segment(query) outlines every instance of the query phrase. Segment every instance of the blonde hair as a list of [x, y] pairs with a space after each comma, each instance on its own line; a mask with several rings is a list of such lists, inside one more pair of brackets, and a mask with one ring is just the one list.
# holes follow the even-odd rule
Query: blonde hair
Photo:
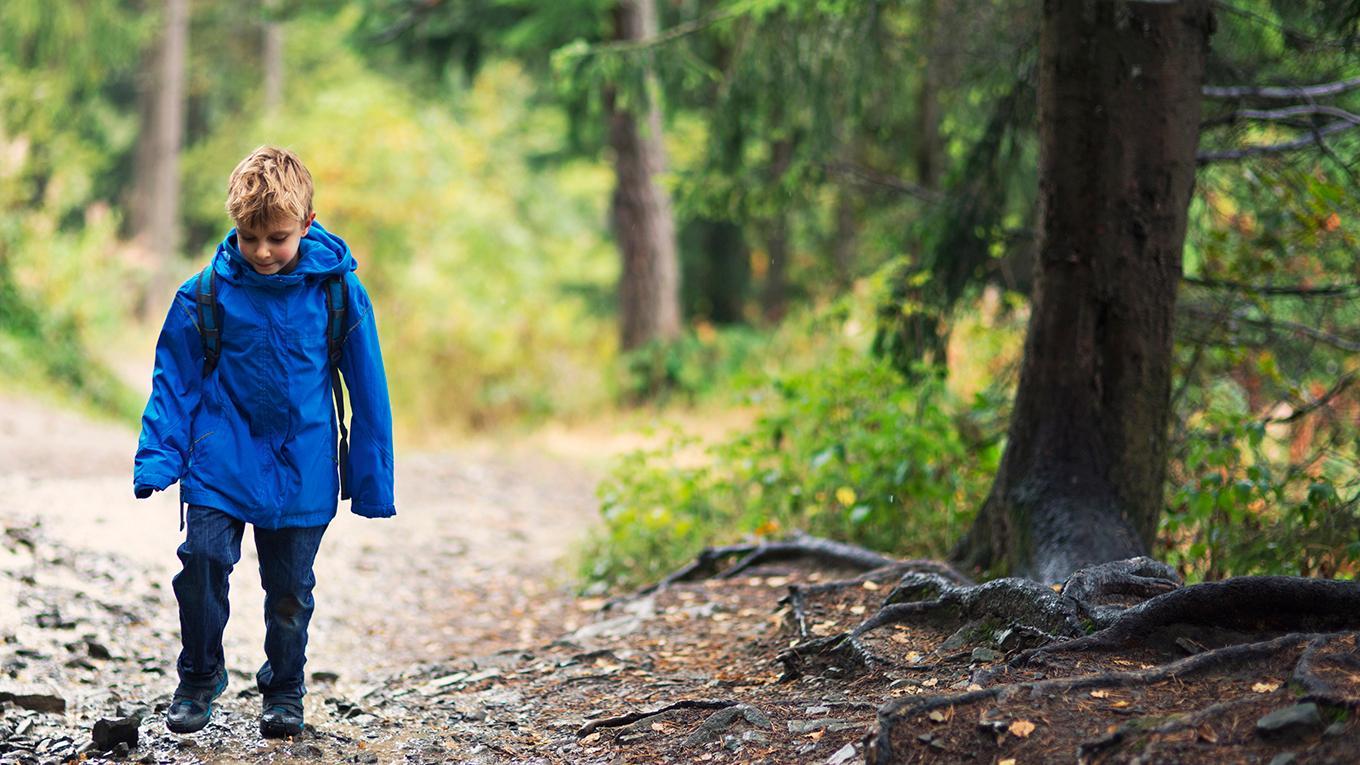
[[252, 152], [237, 165], [229, 178], [226, 210], [234, 222], [253, 228], [262, 228], [282, 220], [304, 221], [312, 211], [313, 181], [308, 170], [293, 152], [275, 146], [261, 146]]

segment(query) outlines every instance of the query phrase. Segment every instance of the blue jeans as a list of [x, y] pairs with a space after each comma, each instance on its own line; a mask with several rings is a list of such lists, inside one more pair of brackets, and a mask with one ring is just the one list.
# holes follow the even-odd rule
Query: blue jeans
[[[172, 580], [180, 611], [182, 650], [177, 665], [181, 690], [212, 690], [225, 666], [222, 637], [229, 613], [228, 577], [239, 558], [245, 523], [215, 509], [193, 505], [188, 507], [186, 540], [176, 551], [184, 567]], [[267, 701], [276, 698], [300, 698], [305, 693], [304, 672], [307, 629], [314, 606], [312, 592], [315, 582], [312, 566], [326, 526], [270, 530], [254, 528], [262, 584], [265, 591], [264, 613], [266, 629], [265, 652], [267, 659], [257, 674], [257, 686]]]

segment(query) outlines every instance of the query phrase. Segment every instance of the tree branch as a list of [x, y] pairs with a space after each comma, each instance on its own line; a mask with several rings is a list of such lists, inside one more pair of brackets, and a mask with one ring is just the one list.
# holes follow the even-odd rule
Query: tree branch
[[1297, 117], [1321, 114], [1331, 116], [1347, 122], [1360, 124], [1360, 116], [1338, 107], [1318, 104], [1307, 104], [1272, 110], [1255, 110], [1247, 109], [1235, 111], [1222, 116], [1213, 118], [1201, 124], [1201, 128], [1206, 129], [1235, 123], [1241, 120], [1265, 120], [1269, 121], [1286, 120]]
[[1180, 306], [1177, 310], [1196, 318], [1233, 322], [1265, 330], [1269, 332], [1290, 333], [1311, 339], [1341, 350], [1351, 352], [1360, 352], [1360, 341], [1337, 335], [1300, 323], [1276, 319], [1267, 319], [1250, 316], [1238, 310], [1226, 316], [1219, 313], [1193, 304]]
[[1203, 152], [1198, 154], [1196, 158], [1197, 165], [1202, 166], [1216, 162], [1231, 161], [1253, 156], [1284, 153], [1305, 148], [1322, 143], [1324, 137], [1360, 126], [1360, 122], [1338, 121], [1324, 127], [1313, 130], [1311, 135], [1284, 143], [1250, 146], [1238, 149], [1215, 152]]
[[1184, 282], [1191, 285], [1213, 289], [1269, 296], [1291, 296], [1308, 298], [1315, 297], [1341, 297], [1360, 294], [1360, 283], [1333, 284], [1314, 287], [1295, 285], [1256, 285], [1242, 282], [1192, 277], [1183, 277]]
[[1257, 98], [1307, 100], [1332, 96], [1360, 88], [1360, 76], [1340, 81], [1307, 86], [1206, 86], [1201, 90], [1204, 97], [1222, 99]]

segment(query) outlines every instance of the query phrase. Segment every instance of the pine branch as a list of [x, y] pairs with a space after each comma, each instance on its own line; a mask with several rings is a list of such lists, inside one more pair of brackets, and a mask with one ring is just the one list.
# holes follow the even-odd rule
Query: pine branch
[[1339, 81], [1308, 86], [1205, 86], [1201, 91], [1205, 97], [1223, 99], [1255, 98], [1307, 100], [1334, 96], [1360, 88], [1360, 76]]
[[1244, 148], [1214, 152], [1202, 152], [1197, 155], [1196, 160], [1197, 165], [1202, 166], [1217, 162], [1233, 161], [1253, 156], [1287, 153], [1321, 144], [1326, 136], [1353, 129], [1360, 126], [1360, 122], [1339, 121], [1316, 129], [1309, 136], [1282, 143], [1250, 146]]

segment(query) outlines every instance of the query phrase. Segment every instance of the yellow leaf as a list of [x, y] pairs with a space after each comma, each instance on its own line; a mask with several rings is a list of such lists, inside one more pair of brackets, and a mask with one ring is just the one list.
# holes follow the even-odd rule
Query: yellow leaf
[[1016, 720], [1009, 725], [1008, 730], [1012, 735], [1022, 738], [1028, 737], [1036, 728], [1035, 724], [1027, 720]]
[[1016, 758], [1007, 758], [999, 761], [996, 765], [1016, 765]]
[[1125, 708], [1130, 706], [1131, 702], [1124, 700], [1120, 700], [1113, 702], [1112, 706], [1116, 708]]
[[874, 591], [879, 589], [881, 585], [869, 580], [863, 581], [863, 588], [867, 590]]
[[921, 683], [922, 687], [932, 688], [938, 685], [939, 680], [936, 678], [929, 678]]
[[1102, 699], [1108, 697], [1109, 694], [1108, 691], [1102, 690], [1094, 690], [1090, 692], [1090, 696], [1094, 698]]
[[866, 607], [861, 605], [860, 605], [850, 607], [850, 612], [855, 615], [863, 615], [866, 611]]
[[843, 506], [848, 507], [854, 504], [857, 498], [856, 492], [850, 487], [846, 486], [842, 486], [835, 491], [835, 496], [838, 502]]
[[1252, 691], [1259, 693], [1269, 693], [1275, 691], [1280, 687], [1280, 683], [1276, 682], [1258, 682], [1252, 685]]
[[946, 719], [944, 713], [939, 710], [933, 710], [928, 713], [928, 718], [936, 722], [944, 722]]

